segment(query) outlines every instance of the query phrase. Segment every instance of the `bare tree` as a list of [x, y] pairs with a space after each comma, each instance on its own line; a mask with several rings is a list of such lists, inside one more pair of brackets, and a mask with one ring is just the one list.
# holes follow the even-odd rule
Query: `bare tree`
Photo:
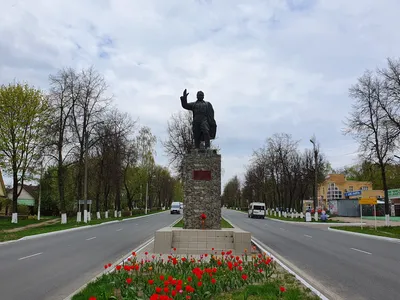
[[51, 123], [48, 129], [48, 144], [51, 157], [55, 159], [57, 163], [57, 178], [60, 206], [60, 211], [62, 216], [61, 221], [62, 224], [67, 223], [65, 196], [65, 191], [66, 169], [67, 171], [66, 161], [70, 158], [72, 138], [71, 123], [72, 112], [76, 103], [81, 96], [81, 84], [79, 77], [73, 69], [69, 68], [60, 70], [54, 75], [49, 75], [50, 87], [49, 100], [54, 112], [51, 119]]
[[392, 134], [394, 139], [398, 138], [400, 134], [400, 59], [393, 59], [387, 58], [388, 67], [378, 70], [378, 74], [383, 78], [382, 82], [383, 86], [383, 96], [377, 98], [377, 102], [378, 101], [383, 111], [384, 111], [385, 117], [388, 121], [386, 124], [390, 126], [390, 134]]
[[76, 153], [78, 160], [77, 189], [77, 198], [82, 199], [88, 195], [83, 195], [84, 182], [83, 184], [85, 153], [87, 151], [93, 146], [94, 142], [89, 140], [90, 136], [94, 131], [95, 127], [102, 122], [101, 117], [105, 111], [108, 103], [110, 102], [110, 98], [105, 95], [107, 89], [107, 85], [103, 77], [95, 71], [93, 67], [82, 70], [79, 74], [79, 85], [80, 89], [79, 96], [74, 106], [72, 111], [74, 136], [77, 142]]
[[[298, 148], [298, 141], [293, 140], [291, 136], [282, 132], [281, 134], [275, 134], [267, 140], [264, 146], [255, 151], [246, 172], [242, 193], [244, 198], [249, 202], [258, 201], [266, 203], [268, 207], [286, 209], [301, 209], [303, 200], [311, 194], [314, 180], [313, 163], [313, 156], [310, 150], [300, 154]], [[324, 180], [327, 164], [324, 159], [323, 155], [319, 155], [317, 172], [318, 184]]]
[[177, 114], [172, 115], [170, 120], [167, 126], [167, 131], [168, 137], [166, 141], [162, 142], [164, 149], [166, 153], [169, 158], [169, 163], [172, 164], [175, 170], [181, 177], [183, 170], [183, 159], [184, 155], [194, 148], [193, 142], [194, 138], [192, 128], [192, 117], [191, 112], [188, 111], [184, 112], [180, 112]]
[[347, 119], [346, 124], [348, 128], [344, 133], [350, 134], [358, 141], [362, 155], [366, 159], [370, 161], [375, 161], [380, 167], [383, 185], [385, 192], [385, 203], [386, 225], [389, 225], [389, 213], [390, 209], [389, 204], [387, 183], [386, 174], [386, 168], [391, 158], [391, 154], [394, 149], [394, 141], [395, 137], [392, 133], [392, 130], [387, 115], [381, 105], [385, 96], [384, 83], [375, 75], [370, 71], [366, 71], [349, 90], [350, 96], [354, 101], [351, 114]]
[[[126, 170], [134, 160], [131, 151], [134, 151], [133, 147], [135, 122], [127, 113], [122, 113], [116, 109], [112, 109], [103, 115], [103, 121], [97, 124], [95, 134], [92, 136], [96, 146], [96, 150], [98, 157], [97, 159], [99, 171], [98, 190], [96, 194], [96, 205], [97, 215], [99, 218], [100, 212], [100, 184], [105, 185], [104, 196], [107, 199], [112, 187], [115, 197], [114, 206], [117, 217], [121, 215], [121, 190], [124, 184], [124, 178]], [[106, 200], [106, 208], [108, 211], [108, 204]]]

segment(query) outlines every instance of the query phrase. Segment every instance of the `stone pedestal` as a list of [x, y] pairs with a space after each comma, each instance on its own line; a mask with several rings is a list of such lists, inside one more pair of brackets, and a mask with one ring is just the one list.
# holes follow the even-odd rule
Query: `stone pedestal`
[[251, 249], [251, 233], [244, 231], [239, 228], [235, 228], [216, 230], [200, 230], [166, 227], [155, 232], [154, 253], [159, 254], [159, 253], [166, 254], [171, 253], [192, 255], [213, 254], [217, 252], [233, 250], [233, 254], [240, 255]]
[[[184, 160], [184, 175], [183, 180], [184, 202], [183, 218], [184, 220], [184, 229], [204, 229], [217, 229], [221, 229], [221, 157], [216, 150], [195, 150], [185, 155]], [[202, 213], [207, 215], [203, 226], [201, 218]]]

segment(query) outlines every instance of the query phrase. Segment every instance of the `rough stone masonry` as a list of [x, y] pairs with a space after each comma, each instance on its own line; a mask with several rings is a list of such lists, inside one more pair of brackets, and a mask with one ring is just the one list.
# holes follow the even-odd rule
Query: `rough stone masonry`
[[195, 150], [185, 155], [184, 160], [184, 175], [183, 179], [184, 201], [183, 217], [184, 221], [184, 229], [203, 229], [202, 224], [201, 215], [204, 213], [206, 217], [204, 224], [204, 229], [221, 229], [221, 201], [220, 197], [221, 193], [221, 155], [215, 150]]

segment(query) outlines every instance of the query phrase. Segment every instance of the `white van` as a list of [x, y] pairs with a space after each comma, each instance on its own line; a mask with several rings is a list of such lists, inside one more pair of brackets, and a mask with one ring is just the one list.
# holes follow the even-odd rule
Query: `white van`
[[249, 218], [260, 218], [264, 219], [266, 214], [266, 208], [265, 203], [259, 202], [254, 202], [249, 204], [248, 215]]
[[176, 213], [179, 214], [181, 213], [181, 206], [180, 202], [172, 202], [170, 212], [172, 214]]

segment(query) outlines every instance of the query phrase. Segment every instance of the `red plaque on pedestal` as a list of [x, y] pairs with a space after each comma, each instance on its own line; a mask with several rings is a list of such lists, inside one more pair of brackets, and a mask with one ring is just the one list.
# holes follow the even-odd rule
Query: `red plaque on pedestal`
[[193, 180], [197, 180], [210, 181], [211, 179], [211, 171], [207, 170], [194, 170], [193, 173]]

